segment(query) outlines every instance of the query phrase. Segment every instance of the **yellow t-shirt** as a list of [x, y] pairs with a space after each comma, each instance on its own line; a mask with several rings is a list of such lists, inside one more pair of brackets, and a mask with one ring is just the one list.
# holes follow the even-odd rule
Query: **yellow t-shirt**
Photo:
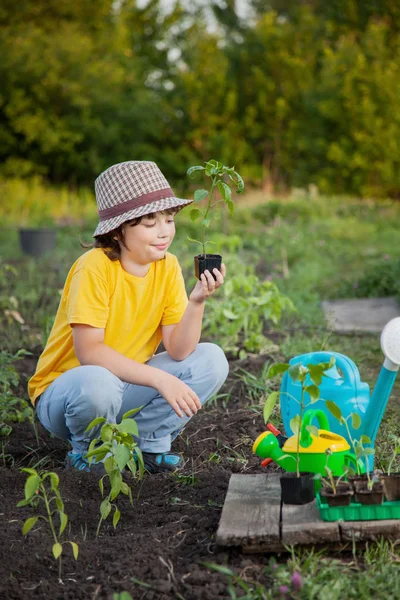
[[74, 263], [67, 277], [53, 327], [45, 348], [39, 359], [36, 372], [29, 381], [28, 390], [33, 404], [49, 385], [54, 380], [63, 373], [80, 365], [74, 350], [71, 324], [84, 324], [105, 330], [104, 343], [129, 358], [141, 363], [146, 363], [154, 354], [162, 339], [161, 325], [177, 324], [181, 320], [188, 301], [181, 269], [177, 259], [174, 255], [167, 253], [165, 259], [152, 263], [146, 277], [138, 277], [130, 274], [123, 269], [119, 260], [113, 261], [108, 258], [102, 249], [98, 248], [85, 253]]

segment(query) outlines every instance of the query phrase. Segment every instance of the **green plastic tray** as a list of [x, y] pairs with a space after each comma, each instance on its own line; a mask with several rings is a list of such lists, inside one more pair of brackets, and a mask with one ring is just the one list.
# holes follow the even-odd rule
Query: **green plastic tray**
[[332, 507], [322, 501], [318, 492], [316, 495], [316, 501], [322, 520], [327, 521], [335, 521], [339, 520], [348, 521], [377, 520], [400, 519], [400, 501], [386, 502], [380, 505], [363, 505], [359, 503], [352, 503], [348, 506]]

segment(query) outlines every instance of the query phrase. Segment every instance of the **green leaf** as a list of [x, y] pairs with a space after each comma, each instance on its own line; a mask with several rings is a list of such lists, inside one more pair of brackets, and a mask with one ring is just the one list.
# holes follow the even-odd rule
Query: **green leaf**
[[143, 407], [143, 405], [140, 406], [140, 407], [133, 409], [130, 410], [125, 413], [124, 414], [122, 417], [122, 421], [123, 421], [128, 418], [130, 418], [139, 412]]
[[231, 198], [232, 193], [231, 190], [230, 186], [223, 181], [218, 181], [217, 186], [223, 200], [227, 203], [232, 201]]
[[100, 513], [103, 520], [106, 520], [111, 510], [111, 506], [110, 502], [108, 498], [105, 498], [102, 502], [100, 506]]
[[300, 417], [297, 413], [290, 421], [290, 427], [294, 434], [294, 435], [298, 435], [299, 434], [300, 418]]
[[352, 413], [351, 416], [352, 428], [356, 430], [358, 430], [361, 425], [361, 418], [359, 414], [357, 413]]
[[102, 497], [104, 494], [104, 486], [103, 479], [102, 477], [99, 481], [99, 486], [101, 493]]
[[69, 543], [70, 543], [72, 548], [74, 559], [77, 560], [78, 558], [79, 549], [78, 545], [74, 542], [70, 541]]
[[312, 386], [307, 386], [304, 388], [305, 392], [306, 392], [310, 395], [311, 401], [310, 403], [312, 404], [319, 400], [320, 394], [319, 388], [315, 385], [310, 385]]
[[62, 553], [63, 549], [61, 544], [57, 542], [58, 543], [53, 544], [52, 551], [53, 555], [55, 559], [58, 559]]
[[271, 378], [279, 374], [285, 373], [289, 368], [289, 364], [287, 363], [276, 363], [269, 368], [267, 375], [267, 379]]
[[68, 518], [66, 514], [64, 512], [60, 512], [59, 514], [60, 518], [60, 528], [59, 535], [61, 536], [68, 522]]
[[115, 529], [120, 519], [121, 515], [121, 514], [118, 508], [116, 507], [115, 506], [115, 511], [113, 517], [113, 525]]
[[205, 189], [199, 189], [194, 192], [194, 202], [197, 203], [203, 200], [208, 196], [209, 192]]
[[86, 431], [88, 431], [93, 428], [97, 426], [98, 424], [106, 422], [106, 419], [103, 417], [97, 417], [89, 424], [85, 430]]
[[313, 425], [308, 425], [310, 426], [306, 426], [306, 430], [311, 434], [316, 437], [318, 437], [319, 433], [319, 431], [317, 427]]
[[305, 378], [305, 377], [309, 371], [308, 370], [305, 366], [298, 363], [289, 367], [288, 372], [293, 381], [298, 381], [303, 382]]
[[124, 445], [120, 444], [118, 444], [115, 450], [115, 457], [118, 467], [121, 472], [126, 466], [128, 461], [129, 461], [131, 454], [129, 448]]
[[101, 429], [100, 434], [101, 440], [104, 442], [111, 442], [113, 438], [113, 428], [110, 424], [106, 423]]
[[191, 166], [187, 171], [187, 176], [190, 178], [192, 178], [193, 174], [198, 171], [204, 171], [206, 167], [202, 166]]
[[192, 222], [196, 221], [199, 218], [203, 216], [203, 212], [199, 209], [197, 208], [193, 208], [192, 210], [191, 208], [189, 215]]
[[202, 224], [205, 228], [208, 228], [210, 224], [211, 221], [208, 217], [207, 219], [203, 219]]
[[342, 419], [342, 414], [340, 409], [336, 403], [332, 401], [328, 400], [326, 400], [326, 407], [331, 414], [338, 420], [340, 421], [341, 417]]
[[25, 499], [27, 500], [32, 498], [36, 493], [39, 488], [41, 481], [41, 479], [39, 475], [30, 475], [26, 481], [25, 484]]
[[234, 173], [237, 179], [237, 184], [236, 182], [237, 188], [237, 192], [240, 193], [238, 194], [243, 193], [245, 186], [244, 182], [241, 176], [235, 170]]
[[120, 432], [128, 433], [132, 435], [138, 436], [138, 427], [134, 419], [127, 419], [122, 421], [121, 422], [117, 427]]
[[25, 535], [32, 529], [38, 520], [39, 517], [30, 517], [32, 518], [28, 518], [25, 522], [22, 529], [22, 534]]
[[130, 489], [128, 485], [124, 482], [122, 482], [121, 487], [121, 492], [126, 495], [129, 495], [129, 489]]
[[105, 455], [109, 452], [110, 452], [112, 446], [110, 442], [107, 442], [103, 444], [94, 448], [85, 455], [85, 458], [90, 458], [94, 456], [98, 457], [99, 458], [101, 454]]
[[375, 454], [375, 450], [372, 448], [365, 448], [364, 451], [364, 453], [366, 456], [370, 456]]
[[227, 309], [223, 309], [222, 312], [222, 313], [227, 319], [231, 320], [235, 320], [239, 318], [239, 316], [235, 314], [231, 311]]
[[264, 423], [268, 423], [267, 422], [275, 406], [279, 396], [279, 392], [275, 391], [270, 394], [266, 400], [263, 409], [263, 413]]
[[363, 444], [370, 444], [371, 442], [371, 440], [367, 435], [363, 434], [360, 438], [360, 442]]

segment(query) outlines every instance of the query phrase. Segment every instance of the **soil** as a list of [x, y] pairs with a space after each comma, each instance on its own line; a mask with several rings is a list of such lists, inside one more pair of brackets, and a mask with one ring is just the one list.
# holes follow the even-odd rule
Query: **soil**
[[[227, 589], [227, 575], [209, 569], [204, 563], [214, 563], [228, 566], [243, 576], [269, 584], [263, 569], [269, 558], [263, 555], [242, 555], [240, 550], [217, 547], [215, 537], [231, 473], [262, 473], [259, 459], [251, 454], [252, 443], [263, 428], [262, 415], [253, 408], [261, 408], [261, 402], [251, 404], [241, 381], [234, 375], [239, 367], [257, 374], [268, 356], [230, 362], [231, 372], [220, 393], [230, 393], [230, 399], [224, 404], [223, 399], [205, 408], [193, 418], [179, 438], [175, 441], [173, 449], [185, 456], [185, 465], [178, 475], [146, 475], [141, 483], [125, 478], [132, 485], [134, 502], [133, 509], [126, 497], [118, 498], [121, 520], [114, 530], [111, 515], [102, 525], [96, 538], [101, 498], [97, 477], [92, 474], [64, 470], [63, 463], [68, 447], [64, 441], [53, 438], [38, 424], [39, 446], [29, 422], [14, 423], [12, 433], [3, 440], [0, 464], [0, 576], [0, 598], [8, 600], [32, 599], [113, 600], [113, 595], [127, 590], [134, 599], [153, 600], [179, 599], [190, 600], [212, 600], [231, 597]], [[15, 507], [24, 497], [24, 486], [27, 475], [20, 471], [24, 467], [50, 470], [59, 474], [59, 486], [69, 520], [63, 539], [77, 542], [80, 556], [75, 562], [69, 543], [64, 546], [61, 582], [58, 576], [58, 564], [52, 555], [52, 538], [47, 523], [41, 519], [24, 538], [21, 529], [24, 521], [35, 514], [33, 507]], [[19, 371], [25, 381], [33, 372], [36, 360], [29, 358], [19, 363]], [[44, 514], [40, 505], [36, 514]]]

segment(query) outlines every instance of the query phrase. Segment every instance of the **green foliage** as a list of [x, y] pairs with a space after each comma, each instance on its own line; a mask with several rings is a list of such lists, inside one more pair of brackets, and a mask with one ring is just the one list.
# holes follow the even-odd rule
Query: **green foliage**
[[206, 336], [218, 338], [225, 351], [232, 352], [234, 356], [245, 358], [248, 353], [264, 353], [275, 346], [263, 333], [268, 322], [276, 324], [280, 321], [283, 312], [294, 310], [293, 303], [286, 296], [282, 294], [274, 283], [268, 280], [262, 281], [254, 274], [254, 269], [249, 266], [240, 267], [240, 265], [232, 262], [231, 271], [237, 273], [228, 277], [221, 290], [223, 296], [211, 297], [208, 301], [208, 308], [204, 317], [203, 331]]
[[[25, 498], [17, 504], [17, 507], [33, 506], [36, 508], [39, 503], [43, 502], [45, 509], [45, 515], [40, 515], [28, 518], [25, 522], [22, 529], [23, 535], [27, 535], [40, 519], [48, 523], [53, 539], [52, 553], [55, 559], [58, 560], [59, 570], [59, 578], [61, 582], [63, 543], [70, 543], [74, 557], [77, 561], [79, 550], [78, 545], [71, 541], [68, 542], [60, 541], [68, 522], [68, 518], [64, 510], [64, 505], [59, 488], [59, 478], [57, 474], [53, 472], [38, 471], [31, 468], [24, 468], [20, 471], [27, 473], [28, 477], [25, 483]], [[57, 534], [56, 523], [57, 519], [59, 522], [59, 529]]]
[[[202, 217], [201, 226], [201, 241], [196, 240], [189, 238], [190, 241], [201, 244], [203, 257], [206, 257], [206, 244], [211, 243], [205, 240], [206, 229], [209, 227], [211, 220], [211, 208], [223, 201], [232, 215], [234, 211], [234, 204], [232, 198], [232, 184], [236, 189], [236, 193], [243, 193], [244, 189], [244, 181], [234, 168], [227, 167], [222, 163], [214, 160], [210, 160], [205, 163], [205, 166], [193, 166], [188, 169], [187, 176], [190, 177], [196, 172], [204, 172], [205, 176], [210, 178], [210, 185], [209, 189], [197, 189], [194, 193], [194, 202], [199, 203], [207, 198], [207, 205], [203, 210], [199, 207], [191, 209], [190, 213], [190, 217], [193, 222]], [[221, 200], [213, 201], [213, 195], [216, 190], [220, 192]], [[228, 182], [224, 181], [224, 177], [228, 179]]]
[[100, 506], [100, 517], [96, 535], [98, 535], [102, 523], [110, 514], [114, 507], [113, 524], [115, 529], [121, 517], [121, 511], [114, 502], [121, 493], [127, 495], [133, 507], [131, 487], [123, 480], [122, 474], [125, 468], [128, 468], [134, 478], [143, 479], [144, 469], [143, 457], [140, 449], [135, 441], [134, 436], [138, 436], [138, 429], [135, 421], [132, 417], [141, 408], [131, 410], [124, 414], [120, 424], [106, 422], [105, 417], [98, 417], [91, 422], [86, 429], [87, 432], [103, 423], [100, 432], [100, 437], [94, 438], [91, 442], [86, 456], [91, 464], [93, 459], [104, 462], [104, 466], [106, 473], [99, 481], [99, 485], [102, 496], [104, 496], [104, 479], [108, 479], [110, 489]]
[[11, 431], [11, 427], [6, 423], [13, 422], [21, 422], [27, 419], [32, 425], [37, 439], [37, 432], [35, 422], [35, 413], [31, 404], [24, 399], [16, 395], [16, 390], [20, 383], [20, 376], [14, 365], [15, 361], [20, 360], [32, 353], [22, 349], [13, 354], [6, 351], [0, 351], [0, 436], [8, 435]]

